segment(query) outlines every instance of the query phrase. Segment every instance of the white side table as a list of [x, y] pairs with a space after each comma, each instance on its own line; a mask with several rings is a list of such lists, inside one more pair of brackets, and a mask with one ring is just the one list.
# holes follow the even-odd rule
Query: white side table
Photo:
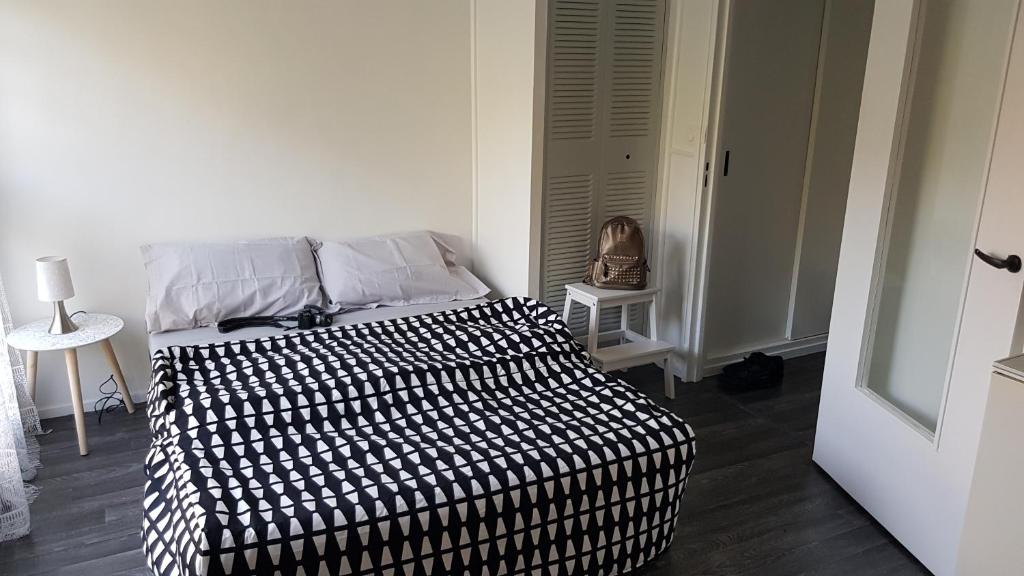
[[[670, 399], [675, 398], [674, 378], [672, 372], [671, 358], [672, 344], [657, 340], [656, 297], [661, 290], [653, 287], [642, 290], [617, 290], [597, 288], [583, 283], [566, 284], [567, 293], [563, 313], [563, 321], [568, 323], [573, 302], [589, 307], [589, 329], [587, 339], [587, 349], [595, 362], [602, 370], [608, 371], [642, 365], [654, 362], [663, 366], [665, 395]], [[630, 305], [649, 303], [649, 321], [650, 337], [644, 336], [628, 328], [628, 310]], [[620, 329], [599, 334], [600, 315], [602, 308], [621, 307]], [[599, 348], [598, 343], [601, 338], [617, 338], [625, 343]]]
[[88, 313], [75, 315], [74, 320], [79, 329], [69, 334], [55, 335], [49, 333], [50, 319], [33, 322], [17, 328], [8, 336], [7, 341], [11, 347], [27, 352], [26, 369], [30, 396], [35, 399], [38, 352], [64, 350], [80, 453], [83, 457], [88, 454], [84, 413], [77, 356], [77, 349], [98, 342], [113, 373], [114, 379], [123, 398], [128, 412], [133, 413], [135, 409], [122, 372], [109, 339], [123, 328], [124, 322], [114, 315]]

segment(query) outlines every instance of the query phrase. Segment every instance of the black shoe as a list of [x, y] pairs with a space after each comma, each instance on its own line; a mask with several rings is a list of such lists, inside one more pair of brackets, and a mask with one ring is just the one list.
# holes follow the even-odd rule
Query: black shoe
[[735, 393], [769, 388], [780, 385], [782, 380], [784, 371], [782, 356], [769, 356], [759, 352], [754, 352], [742, 361], [724, 367], [719, 378], [720, 387], [726, 392]]

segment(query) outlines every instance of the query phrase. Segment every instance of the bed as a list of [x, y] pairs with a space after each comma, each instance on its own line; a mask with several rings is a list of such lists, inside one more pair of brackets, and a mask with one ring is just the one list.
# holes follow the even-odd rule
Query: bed
[[437, 310], [383, 311], [392, 317], [316, 330], [242, 335], [242, 339], [220, 341], [209, 331], [153, 342], [153, 380], [147, 408], [153, 438], [145, 469], [143, 540], [148, 564], [157, 575], [285, 574], [616, 574], [628, 572], [651, 560], [670, 544], [695, 450], [691, 427], [628, 385], [596, 370], [555, 312], [533, 299], [513, 298]]

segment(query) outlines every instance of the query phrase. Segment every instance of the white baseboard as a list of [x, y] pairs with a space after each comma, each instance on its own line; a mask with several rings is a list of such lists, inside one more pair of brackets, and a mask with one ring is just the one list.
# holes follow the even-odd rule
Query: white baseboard
[[740, 361], [753, 351], [760, 351], [769, 355], [779, 355], [786, 359], [821, 352], [826, 350], [828, 338], [828, 333], [796, 340], [782, 340], [777, 342], [753, 346], [708, 359], [704, 362], [703, 373], [704, 377], [713, 376], [719, 374], [724, 366]]
[[[65, 403], [45, 406], [46, 407], [37, 406], [37, 410], [40, 419], [49, 419], [69, 415], [73, 413], [73, 407], [70, 401]], [[147, 391], [132, 391], [131, 395], [134, 402], [138, 404], [146, 401], [147, 395]], [[98, 398], [83, 399], [83, 405], [87, 416], [93, 412], [92, 408]]]

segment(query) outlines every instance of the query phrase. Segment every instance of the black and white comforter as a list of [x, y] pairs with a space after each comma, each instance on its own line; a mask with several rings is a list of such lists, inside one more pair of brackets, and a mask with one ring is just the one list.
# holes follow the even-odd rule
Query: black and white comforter
[[149, 407], [153, 443], [146, 462], [143, 538], [148, 564], [157, 575], [284, 574], [611, 574], [627, 572], [651, 559], [670, 544], [694, 451], [692, 429], [628, 385], [594, 369], [557, 315], [543, 304], [527, 299], [507, 299], [460, 309], [407, 318], [220, 344], [169, 348], [156, 353]]

